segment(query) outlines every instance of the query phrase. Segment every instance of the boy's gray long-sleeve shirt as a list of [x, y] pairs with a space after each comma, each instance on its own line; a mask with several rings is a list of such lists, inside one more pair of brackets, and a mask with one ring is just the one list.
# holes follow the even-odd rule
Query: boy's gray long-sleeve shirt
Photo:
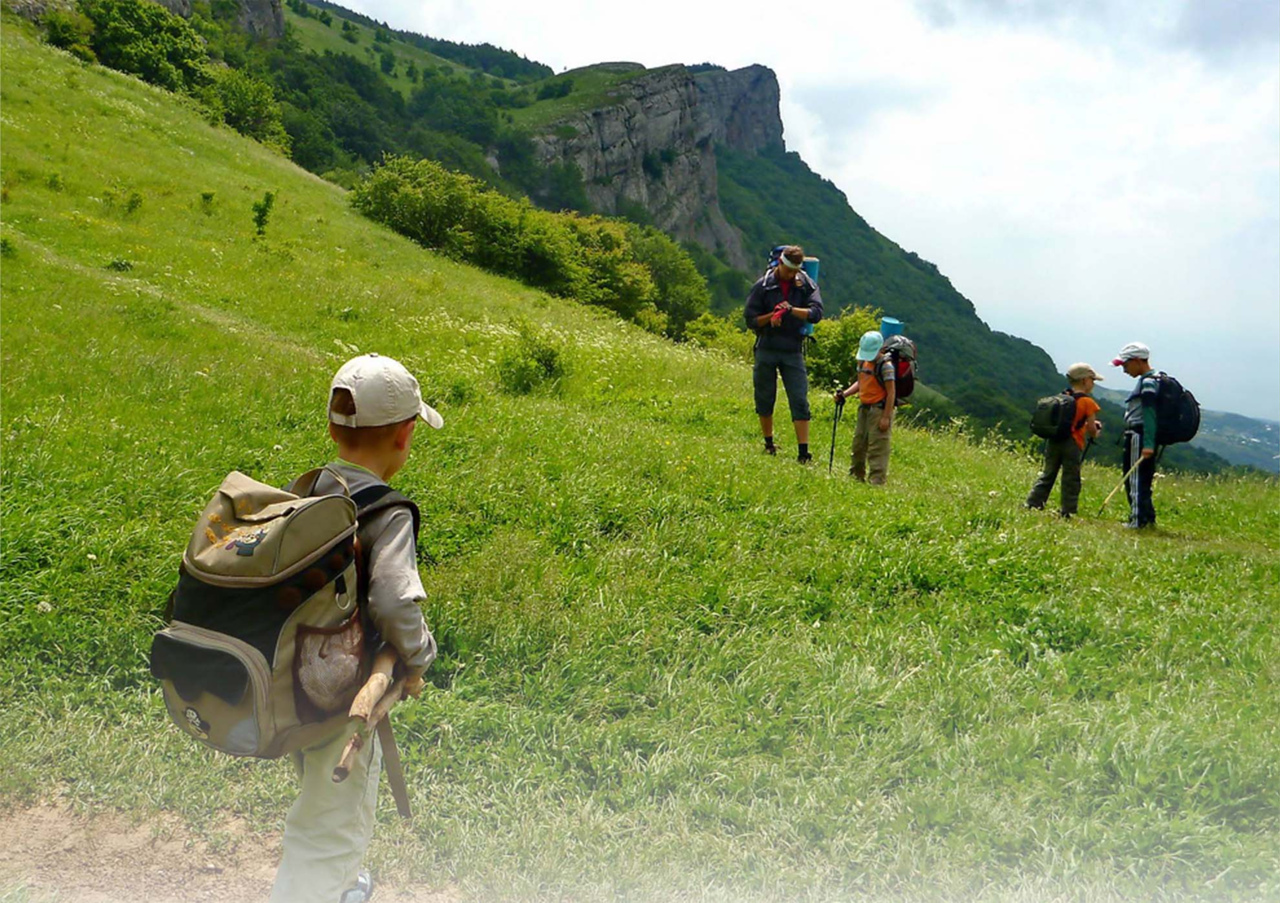
[[[369, 578], [367, 609], [370, 618], [383, 639], [395, 648], [410, 671], [424, 671], [436, 657], [437, 647], [425, 621], [420, 605], [426, 596], [417, 567], [415, 538], [411, 512], [403, 506], [380, 511], [359, 526], [358, 535], [361, 547], [365, 552]], [[347, 481], [347, 491], [352, 494], [369, 487], [383, 484], [382, 480], [366, 469], [343, 461], [329, 465]], [[318, 479], [314, 493], [340, 493], [344, 490], [328, 471]]]

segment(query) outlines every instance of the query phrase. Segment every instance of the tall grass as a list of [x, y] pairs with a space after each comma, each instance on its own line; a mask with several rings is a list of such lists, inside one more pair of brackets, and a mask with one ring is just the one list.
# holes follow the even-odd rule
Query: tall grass
[[[147, 649], [194, 515], [230, 468], [279, 484], [328, 456], [323, 403], [331, 371], [358, 349], [395, 355], [417, 373], [447, 427], [422, 434], [399, 484], [424, 510], [420, 558], [440, 653], [430, 693], [397, 714], [418, 819], [407, 827], [386, 811], [370, 859], [381, 872], [455, 884], [477, 899], [669, 900], [1028, 899], [1266, 899], [1280, 894], [1280, 691], [1280, 496], [1274, 482], [1166, 477], [1155, 487], [1161, 530], [1136, 537], [1118, 528], [1119, 512], [1067, 523], [1019, 508], [1036, 468], [1029, 456], [960, 435], [901, 428], [885, 492], [758, 453], [747, 369], [738, 361], [654, 338], [605, 312], [543, 294], [433, 255], [349, 211], [343, 194], [248, 141], [209, 127], [162, 92], [39, 46], [8, 17], [3, 32], [3, 407], [0, 413], [0, 712], [0, 798], [10, 805], [56, 794], [84, 805], [178, 812], [200, 831], [227, 810], [275, 830], [294, 791], [289, 766], [206, 755], [168, 725], [146, 668]], [[553, 390], [504, 391], [502, 363], [521, 353], [521, 323], [564, 364]], [[1082, 511], [1092, 513], [1110, 487], [1112, 472], [1086, 466]], [[255, 236], [251, 205], [270, 189], [277, 198], [266, 237]], [[109, 191], [138, 192], [144, 202], [129, 215], [103, 201]], [[824, 451], [831, 403], [816, 400], [815, 444]]]

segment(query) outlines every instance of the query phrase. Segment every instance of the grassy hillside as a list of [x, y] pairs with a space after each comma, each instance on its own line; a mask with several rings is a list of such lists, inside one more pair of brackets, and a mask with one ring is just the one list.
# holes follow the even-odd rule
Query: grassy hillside
[[[327, 26], [312, 15], [304, 17], [286, 6], [285, 19], [303, 49], [319, 53], [348, 54], [362, 60], [377, 69], [392, 86], [407, 99], [417, 83], [408, 76], [408, 67], [411, 62], [419, 71], [428, 66], [442, 68], [450, 72], [468, 73], [472, 71], [394, 37], [384, 43], [375, 43], [373, 29], [352, 23], [350, 34], [357, 40], [354, 44], [343, 38], [342, 17], [334, 14], [332, 24]], [[392, 71], [386, 72], [380, 68], [380, 54], [389, 49], [396, 61]]]
[[[1157, 484], [1161, 531], [1136, 537], [1118, 528], [1118, 513], [1066, 523], [1019, 509], [1035, 465], [994, 444], [903, 428], [896, 436], [891, 487], [882, 492], [757, 452], [747, 369], [725, 358], [664, 342], [605, 315], [441, 259], [352, 214], [341, 191], [229, 131], [212, 129], [170, 95], [48, 50], [7, 17], [3, 24], [0, 489], [0, 759], [0, 805], [56, 796], [139, 814], [168, 809], [206, 832], [218, 812], [277, 830], [294, 789], [288, 763], [239, 762], [203, 753], [166, 723], [145, 656], [192, 520], [228, 469], [280, 483], [327, 456], [323, 398], [333, 369], [357, 348], [395, 355], [417, 372], [447, 427], [422, 435], [399, 484], [424, 508], [420, 560], [441, 655], [423, 700], [404, 706], [397, 724], [418, 817], [400, 826], [386, 803], [370, 862], [377, 870], [451, 884], [478, 900], [1265, 899], [1278, 893], [1280, 814], [1280, 491], [1273, 482], [1170, 477]], [[499, 390], [522, 321], [561, 351], [571, 370], [559, 383], [523, 396]], [[1087, 466], [1083, 510], [1094, 512], [1114, 474]], [[255, 238], [250, 205], [271, 189], [277, 199], [263, 238]], [[817, 451], [825, 454], [829, 403], [818, 400]]]

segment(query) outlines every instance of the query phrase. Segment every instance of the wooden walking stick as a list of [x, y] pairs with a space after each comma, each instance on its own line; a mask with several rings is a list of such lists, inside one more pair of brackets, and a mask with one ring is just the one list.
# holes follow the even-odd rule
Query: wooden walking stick
[[1117, 485], [1108, 495], [1104, 500], [1100, 508], [1097, 516], [1101, 516], [1110, 500], [1118, 490], [1122, 488], [1133, 473], [1144, 460], [1140, 455], [1137, 460]]
[[350, 721], [359, 722], [332, 774], [332, 781], [339, 784], [348, 777], [356, 755], [363, 747], [371, 730], [376, 730], [382, 747], [387, 776], [399, 814], [407, 820], [411, 817], [408, 795], [398, 751], [388, 716], [392, 707], [403, 698], [405, 681], [403, 677], [393, 680], [393, 672], [398, 659], [396, 651], [389, 645], [383, 647], [375, 657], [370, 676], [357, 694], [349, 711]]

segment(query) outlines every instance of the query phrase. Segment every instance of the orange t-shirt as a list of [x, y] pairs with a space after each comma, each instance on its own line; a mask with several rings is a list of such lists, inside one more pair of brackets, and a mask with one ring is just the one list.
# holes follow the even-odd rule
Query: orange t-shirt
[[1085, 425], [1089, 418], [1100, 410], [1100, 406], [1092, 397], [1085, 395], [1077, 399], [1075, 418], [1076, 427], [1072, 432], [1072, 436], [1079, 447], [1083, 450], [1086, 444]]
[[[876, 361], [866, 361], [860, 363], [858, 372], [859, 386], [859, 400], [862, 405], [874, 405], [885, 401], [887, 396], [887, 386], [882, 386], [875, 376]], [[895, 376], [892, 361], [887, 355], [879, 363], [881, 370], [881, 378], [887, 381], [895, 381]]]

